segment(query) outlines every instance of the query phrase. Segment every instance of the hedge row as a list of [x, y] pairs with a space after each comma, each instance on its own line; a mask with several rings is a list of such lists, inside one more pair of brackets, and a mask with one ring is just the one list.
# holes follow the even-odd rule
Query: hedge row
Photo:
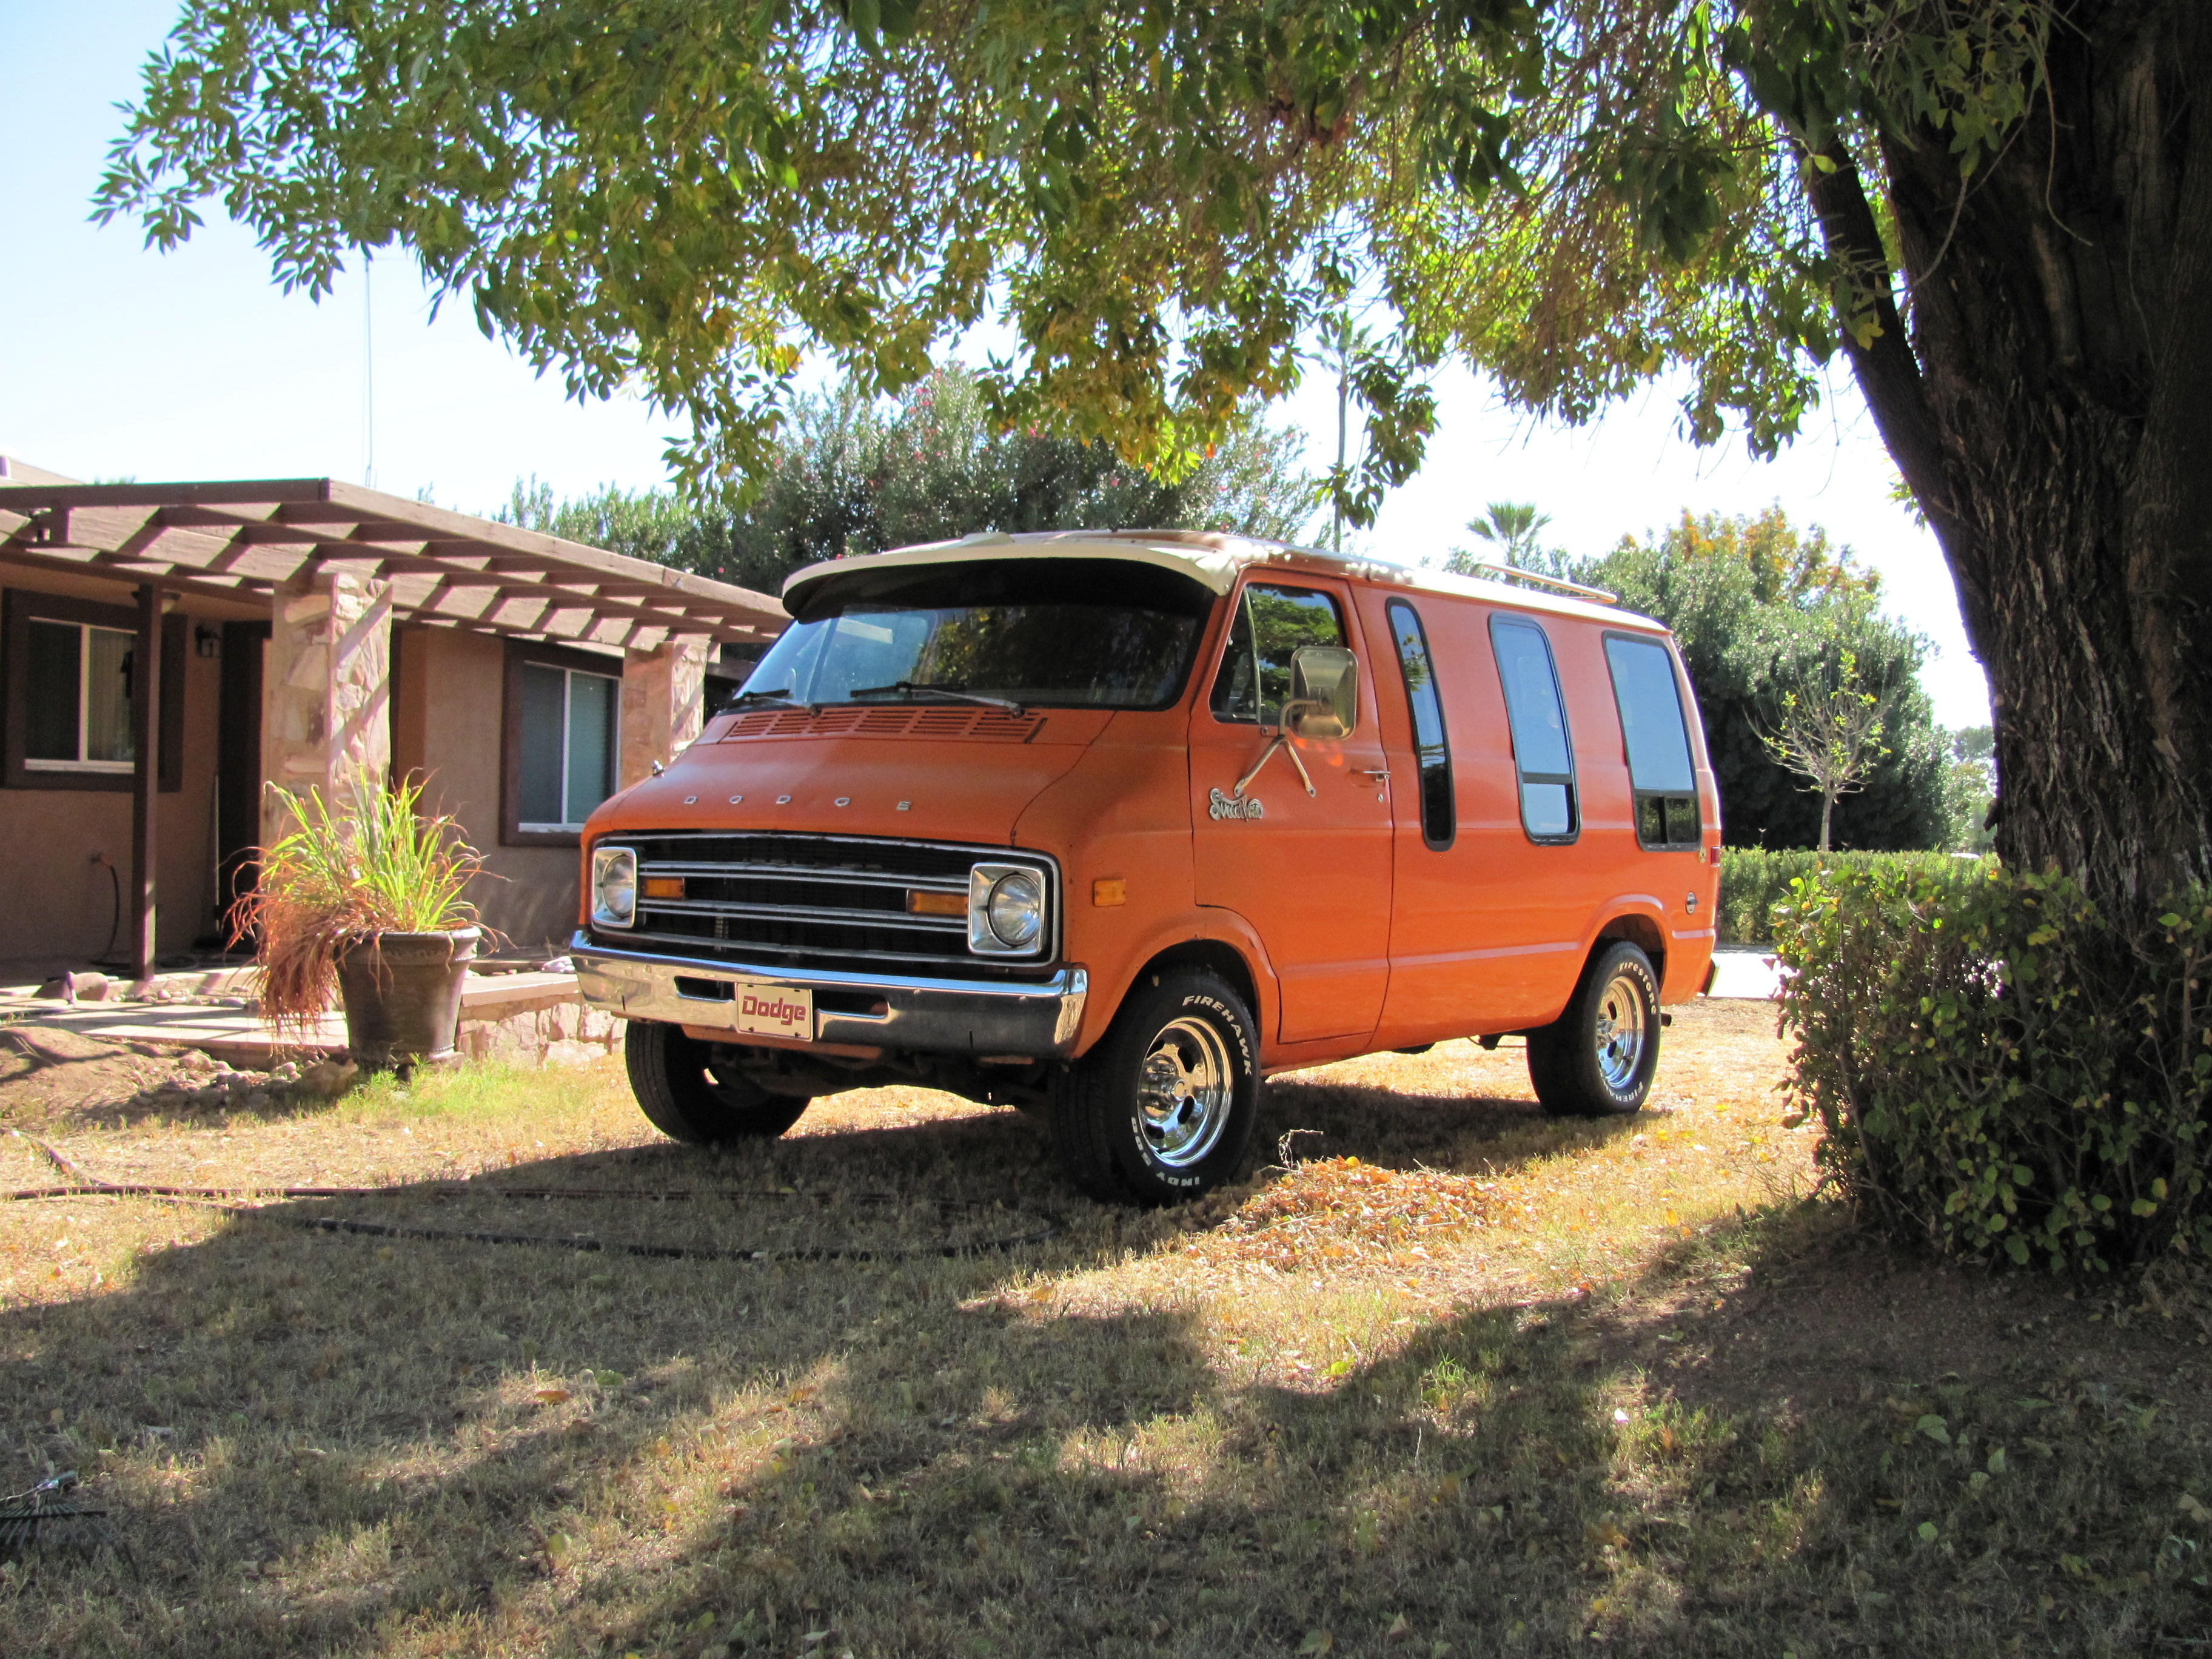
[[1782, 1001], [1784, 1028], [1796, 1036], [1794, 1109], [1822, 1122], [1821, 1161], [1877, 1225], [1958, 1256], [2095, 1273], [2175, 1254], [2201, 1261], [2212, 1250], [2212, 1200], [2207, 1195], [2208, 1099], [2212, 1091], [2212, 895], [2197, 890], [2132, 928], [2110, 925], [2069, 878], [2004, 871], [1990, 863], [1838, 860], [1800, 883], [1776, 915], [1778, 953], [1790, 973]]
[[1964, 863], [1949, 854], [1936, 852], [1872, 853], [1848, 852], [1821, 854], [1810, 849], [1766, 850], [1754, 848], [1723, 848], [1717, 924], [1719, 942], [1725, 944], [1771, 944], [1771, 913], [1775, 905], [1789, 897], [1792, 883], [1826, 866], [1841, 869], [1892, 868], [1945, 872]]

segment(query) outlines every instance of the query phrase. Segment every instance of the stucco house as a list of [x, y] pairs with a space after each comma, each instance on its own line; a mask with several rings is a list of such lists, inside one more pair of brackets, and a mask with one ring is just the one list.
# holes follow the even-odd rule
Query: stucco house
[[252, 850], [277, 831], [265, 782], [344, 799], [357, 779], [423, 775], [428, 803], [457, 818], [491, 875], [473, 893], [487, 921], [521, 948], [558, 947], [576, 915], [578, 829], [592, 806], [696, 737], [715, 680], [736, 677], [788, 620], [776, 600], [728, 584], [327, 478], [82, 485], [0, 456], [0, 837], [9, 878], [0, 913], [0, 963], [116, 960], [143, 978], [158, 960], [211, 944]]

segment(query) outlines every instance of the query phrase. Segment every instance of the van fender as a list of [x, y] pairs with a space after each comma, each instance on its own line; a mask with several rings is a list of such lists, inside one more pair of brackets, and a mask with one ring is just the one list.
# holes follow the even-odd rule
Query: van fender
[[1258, 933], [1237, 913], [1218, 908], [1195, 907], [1163, 919], [1111, 963], [1088, 963], [1091, 981], [1075, 1052], [1079, 1058], [1103, 1036], [1139, 975], [1162, 957], [1190, 946], [1211, 946], [1229, 951], [1241, 962], [1255, 1004], [1250, 1011], [1256, 1027], [1262, 1031], [1274, 1031], [1279, 1018], [1279, 982]]
[[1665, 905], [1653, 895], [1620, 895], [1602, 907], [1582, 940], [1581, 965], [1585, 967], [1602, 945], [1619, 939], [1637, 945], [1650, 960], [1662, 984], [1665, 981], [1668, 960], [1672, 951], [1673, 937]]

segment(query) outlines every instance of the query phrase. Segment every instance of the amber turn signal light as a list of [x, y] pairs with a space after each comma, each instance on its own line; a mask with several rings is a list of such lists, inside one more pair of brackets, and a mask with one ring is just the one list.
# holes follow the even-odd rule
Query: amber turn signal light
[[683, 877], [645, 877], [641, 883], [642, 896], [647, 899], [682, 899], [685, 893], [685, 881]]
[[1109, 908], [1124, 905], [1127, 902], [1127, 878], [1102, 878], [1094, 880], [1092, 890], [1094, 908]]
[[968, 912], [969, 896], [966, 891], [945, 892], [909, 889], [907, 895], [907, 908], [909, 913], [916, 915], [965, 917]]

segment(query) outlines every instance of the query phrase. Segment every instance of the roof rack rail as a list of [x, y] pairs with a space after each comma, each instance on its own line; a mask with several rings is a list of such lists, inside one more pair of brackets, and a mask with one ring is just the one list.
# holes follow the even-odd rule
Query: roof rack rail
[[1494, 573], [1499, 576], [1516, 579], [1605, 605], [1614, 605], [1620, 603], [1619, 596], [1615, 593], [1497, 562], [1477, 562], [1468, 567], [1469, 574]]

